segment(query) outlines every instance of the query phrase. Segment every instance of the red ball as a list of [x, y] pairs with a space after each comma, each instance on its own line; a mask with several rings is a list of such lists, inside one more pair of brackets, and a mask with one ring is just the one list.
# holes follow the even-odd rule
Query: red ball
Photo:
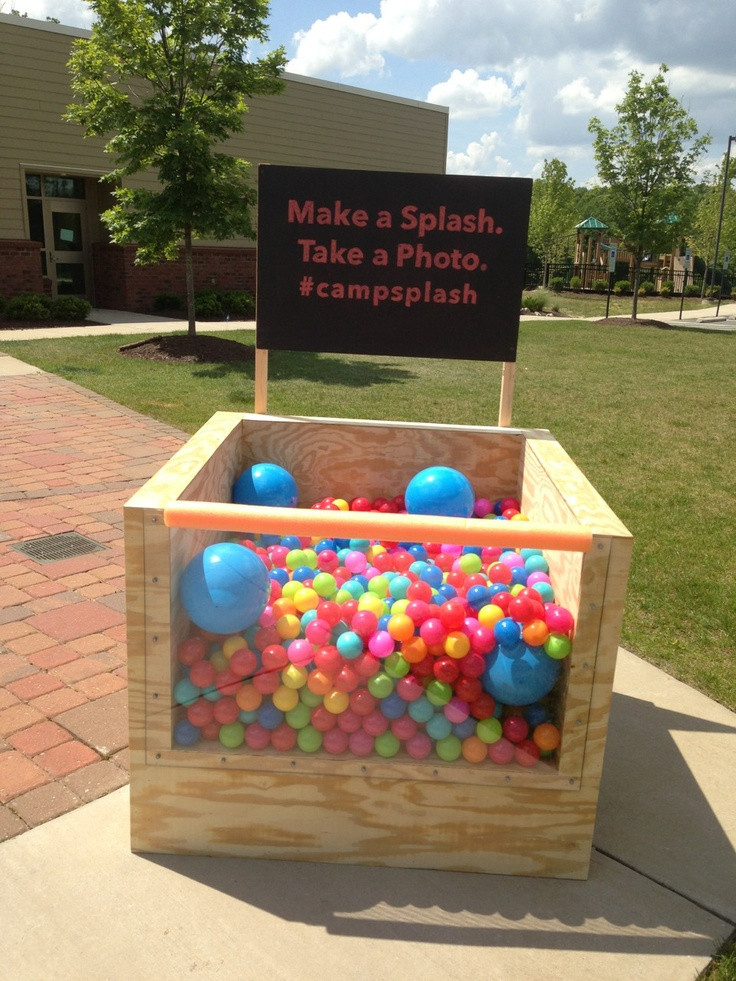
[[371, 502], [365, 497], [355, 497], [349, 502], [350, 510], [355, 511], [367, 512], [371, 510]]
[[206, 660], [198, 660], [191, 665], [189, 677], [192, 683], [201, 689], [207, 688], [214, 684], [216, 674], [216, 670], [213, 664]]
[[524, 739], [518, 743], [515, 747], [514, 757], [517, 763], [523, 766], [530, 767], [534, 766], [540, 760], [540, 749], [531, 739]]
[[510, 716], [504, 720], [502, 728], [504, 737], [514, 744], [520, 743], [527, 738], [529, 731], [529, 726], [525, 719], [521, 716]]
[[475, 718], [479, 720], [492, 717], [496, 709], [495, 701], [490, 694], [483, 692], [470, 704], [470, 714]]
[[223, 695], [234, 696], [242, 685], [242, 676], [238, 675], [228, 667], [216, 674], [215, 681], [216, 687]]
[[247, 648], [241, 648], [233, 653], [229, 661], [230, 670], [236, 675], [242, 678], [250, 676], [257, 670], [258, 664], [258, 659], [254, 652]]
[[453, 684], [458, 678], [460, 674], [460, 670], [458, 660], [446, 655], [437, 658], [434, 662], [433, 669], [434, 678], [447, 684]]
[[483, 691], [481, 681], [477, 678], [472, 678], [461, 675], [454, 684], [454, 693], [461, 699], [469, 703], [471, 703], [481, 695]]
[[462, 629], [465, 618], [465, 604], [460, 600], [457, 598], [445, 601], [439, 608], [439, 617], [448, 632]]
[[205, 639], [199, 636], [189, 638], [181, 643], [177, 650], [177, 657], [180, 662], [187, 666], [191, 666], [197, 661], [202, 659], [206, 656], [208, 645]]
[[277, 751], [288, 752], [293, 749], [296, 744], [297, 738], [297, 732], [285, 722], [283, 722], [271, 731], [271, 744]]
[[219, 723], [225, 725], [233, 723], [238, 719], [240, 710], [234, 698], [224, 697], [214, 703], [213, 712], [214, 719]]

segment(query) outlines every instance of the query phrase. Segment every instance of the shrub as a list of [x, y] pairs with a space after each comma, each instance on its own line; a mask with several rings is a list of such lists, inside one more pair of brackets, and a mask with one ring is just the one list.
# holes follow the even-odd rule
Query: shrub
[[672, 296], [674, 292], [674, 282], [669, 280], [662, 282], [660, 290], [660, 295], [666, 297]]
[[222, 317], [224, 313], [221, 294], [215, 290], [204, 290], [199, 292], [195, 296], [195, 316], [198, 318], [218, 318]]
[[646, 280], [641, 282], [638, 290], [638, 295], [642, 297], [645, 296], [649, 296], [655, 293], [655, 289], [654, 284], [650, 281]]
[[684, 292], [684, 297], [699, 297], [701, 292], [701, 287], [694, 283], [690, 283], [685, 287]]
[[153, 302], [153, 311], [174, 310], [181, 310], [184, 306], [184, 299], [180, 295], [163, 291], [155, 296]]
[[61, 296], [51, 302], [51, 316], [63, 320], [85, 320], [91, 309], [91, 304], [84, 298], [72, 296]]
[[223, 294], [222, 301], [225, 312], [231, 316], [252, 319], [255, 312], [255, 303], [254, 298], [251, 293], [240, 291], [228, 291]]
[[608, 281], [604, 279], [598, 279], [593, 281], [592, 286], [592, 290], [597, 293], [606, 293], [608, 290]]
[[522, 294], [522, 307], [532, 312], [542, 312], [545, 308], [547, 301], [547, 296], [543, 293], [539, 291], [534, 291]]
[[614, 283], [613, 292], [618, 295], [627, 294], [631, 292], [631, 283], [627, 280], [619, 280]]
[[11, 299], [7, 304], [5, 311], [5, 317], [10, 320], [32, 321], [49, 319], [51, 302], [45, 295], [36, 293], [21, 293]]
[[565, 281], [563, 277], [552, 277], [549, 281], [549, 287], [552, 291], [557, 292], [562, 292], [565, 285]]
[[575, 292], [580, 292], [582, 289], [582, 281], [581, 277], [577, 276], [572, 276], [570, 280], [569, 285], [570, 289]]

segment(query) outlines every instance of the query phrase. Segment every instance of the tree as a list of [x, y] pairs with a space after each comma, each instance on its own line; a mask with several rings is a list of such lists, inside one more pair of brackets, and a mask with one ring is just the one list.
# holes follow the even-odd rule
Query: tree
[[[704, 188], [697, 207], [688, 241], [694, 252], [703, 259], [705, 264], [704, 289], [708, 278], [708, 270], [711, 260], [715, 260], [714, 252], [721, 212], [721, 202], [723, 207], [719, 245], [719, 257], [722, 261], [726, 251], [736, 254], [736, 194], [731, 187], [732, 182], [736, 175], [736, 160], [731, 159], [729, 165], [729, 176], [724, 194], [724, 170], [726, 159], [725, 154], [719, 172], [712, 174], [710, 181]], [[711, 285], [715, 284], [715, 268], [711, 274]]]
[[698, 137], [696, 124], [676, 98], [670, 94], [666, 79], [667, 66], [663, 64], [654, 78], [646, 83], [639, 71], [631, 71], [626, 96], [616, 107], [619, 122], [609, 130], [594, 116], [590, 121], [588, 130], [594, 134], [594, 152], [600, 181], [610, 189], [610, 223], [626, 249], [634, 254], [635, 274], [632, 317], [636, 318], [641, 261], [646, 253], [656, 254], [669, 248], [682, 233], [678, 213], [694, 180], [694, 166], [710, 142], [710, 136]]
[[533, 182], [528, 238], [529, 244], [543, 260], [546, 266], [564, 255], [567, 243], [566, 239], [571, 233], [576, 222], [576, 208], [574, 182], [568, 175], [566, 165], [554, 157], [550, 162], [545, 159], [541, 177]]
[[[248, 43], [267, 41], [265, 21], [269, 9], [266, 0], [88, 0], [97, 17], [90, 38], [75, 41], [69, 64], [76, 101], [68, 109], [67, 118], [82, 125], [85, 136], [109, 137], [105, 150], [115, 158], [115, 168], [104, 178], [115, 184], [115, 205], [101, 215], [115, 244], [136, 244], [136, 263], [144, 264], [176, 258], [183, 241], [185, 265], [189, 335], [195, 335], [192, 242], [194, 238], [254, 237], [249, 213], [255, 201], [248, 163], [225, 152], [228, 137], [244, 128], [245, 97], [278, 93], [283, 85], [280, 74], [286, 59], [282, 47], [256, 60], [248, 60]], [[157, 179], [157, 187], [151, 189], [151, 172]], [[127, 180], [139, 174], [136, 187]]]

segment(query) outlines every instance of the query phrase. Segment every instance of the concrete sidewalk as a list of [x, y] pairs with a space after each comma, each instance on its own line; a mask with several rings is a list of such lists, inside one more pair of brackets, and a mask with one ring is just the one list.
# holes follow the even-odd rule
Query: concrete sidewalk
[[[451, 978], [625, 981], [692, 981], [736, 926], [736, 785], [733, 781], [736, 715], [624, 650], [619, 656], [591, 874], [586, 883], [476, 875], [202, 858], [134, 856], [129, 851], [122, 504], [186, 439], [185, 434], [7, 356], [0, 356], [0, 400], [4, 423], [0, 443], [0, 905], [3, 912], [0, 981], [177, 979], [187, 974], [207, 979], [403, 979]], [[105, 550], [42, 564], [15, 550], [22, 541], [77, 531]], [[162, 327], [145, 319], [139, 332], [156, 333]], [[129, 330], [118, 320], [115, 333]]]
[[126, 787], [0, 846], [3, 939], [0, 978], [69, 981], [93, 979], [177, 981], [184, 976], [235, 981], [270, 979], [313, 981], [425, 981], [429, 978], [568, 981], [694, 981], [736, 923], [736, 812], [732, 763], [736, 716], [624, 651], [620, 653], [591, 872], [586, 882], [180, 856], [132, 855], [128, 844], [128, 795]]

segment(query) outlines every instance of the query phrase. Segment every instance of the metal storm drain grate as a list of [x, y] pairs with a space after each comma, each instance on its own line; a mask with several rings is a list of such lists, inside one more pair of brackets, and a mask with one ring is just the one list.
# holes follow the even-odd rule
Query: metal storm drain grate
[[43, 564], [78, 557], [108, 548], [76, 532], [67, 532], [28, 540], [11, 547], [37, 562]]

